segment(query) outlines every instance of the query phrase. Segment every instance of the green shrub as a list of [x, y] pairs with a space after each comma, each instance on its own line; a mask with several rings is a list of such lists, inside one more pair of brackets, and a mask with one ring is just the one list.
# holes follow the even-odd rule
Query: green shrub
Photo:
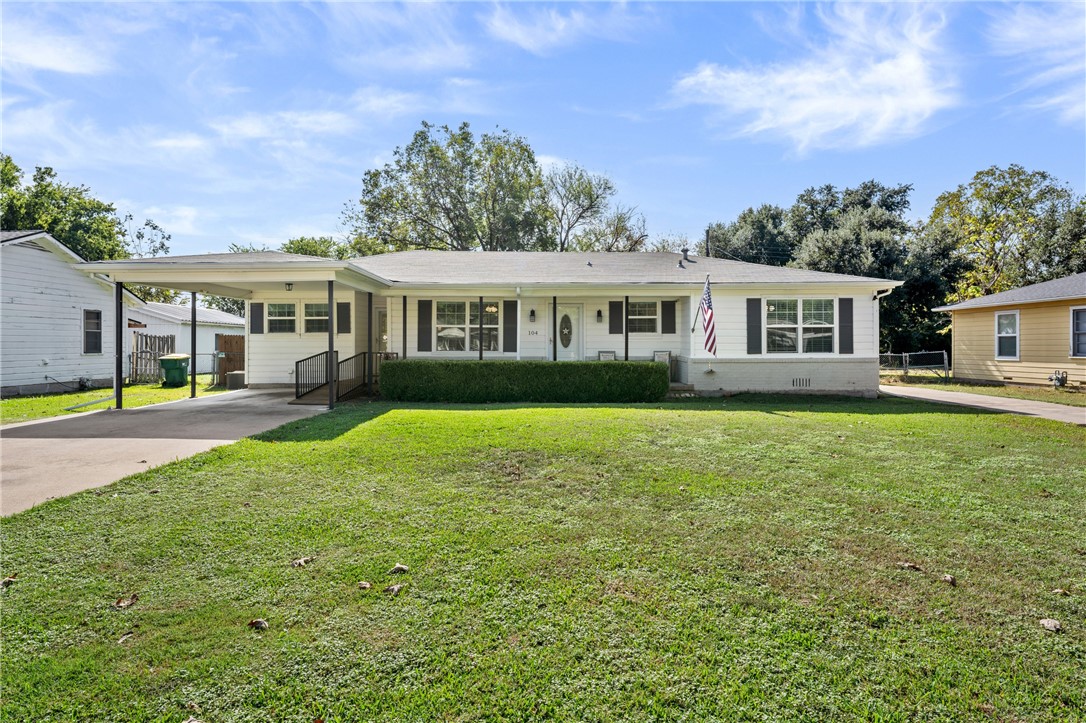
[[659, 401], [669, 390], [669, 372], [667, 364], [652, 362], [608, 362], [486, 361], [409, 359], [387, 361], [381, 365], [380, 392], [385, 398], [402, 401], [479, 403], [496, 402], [618, 403]]

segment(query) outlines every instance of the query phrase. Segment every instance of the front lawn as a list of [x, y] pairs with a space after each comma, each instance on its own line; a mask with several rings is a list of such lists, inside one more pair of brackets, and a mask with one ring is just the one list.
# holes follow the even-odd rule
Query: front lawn
[[[649, 405], [581, 407], [447, 407], [357, 403], [88, 492], [33, 508], [3, 521], [2, 573], [18, 578], [2, 594], [2, 720], [248, 721], [613, 720], [997, 720], [1066, 721], [1086, 718], [1086, 436], [1081, 428], [1040, 419], [898, 400], [740, 397]], [[1042, 618], [1060, 619], [1062, 633], [1043, 630]], [[270, 626], [261, 633], [246, 624], [260, 617]]]
[[[0, 423], [7, 424], [69, 414], [113, 408], [112, 388], [97, 388], [89, 390], [23, 397], [16, 397], [0, 400]], [[190, 393], [189, 384], [182, 387], [165, 387], [160, 384], [137, 384], [125, 386], [123, 401], [125, 408], [131, 408], [188, 398]], [[197, 396], [224, 392], [226, 388], [213, 386], [214, 374], [199, 374], [197, 378]], [[65, 409], [85, 402], [100, 401], [100, 403], [73, 410]]]
[[959, 392], [1055, 403], [1078, 407], [1086, 407], [1086, 393], [1077, 388], [1067, 388], [1008, 386], [977, 384], [951, 381], [947, 382], [933, 381], [932, 376], [911, 376], [906, 378], [899, 374], [890, 375], [882, 374], [879, 383], [889, 385], [901, 385], [947, 391]]

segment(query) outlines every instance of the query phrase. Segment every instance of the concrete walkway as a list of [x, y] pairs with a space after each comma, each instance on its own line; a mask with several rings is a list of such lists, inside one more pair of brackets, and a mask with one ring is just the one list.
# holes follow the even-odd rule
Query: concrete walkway
[[131, 409], [94, 412], [4, 426], [0, 431], [0, 515], [11, 515], [52, 498], [106, 485], [126, 476], [256, 434], [292, 421], [322, 413], [326, 407], [288, 405], [294, 391], [266, 390], [246, 390]]
[[880, 385], [879, 392], [884, 395], [938, 403], [972, 407], [992, 411], [1034, 416], [1080, 425], [1086, 425], [1086, 408], [1043, 402], [985, 395], [901, 386]]

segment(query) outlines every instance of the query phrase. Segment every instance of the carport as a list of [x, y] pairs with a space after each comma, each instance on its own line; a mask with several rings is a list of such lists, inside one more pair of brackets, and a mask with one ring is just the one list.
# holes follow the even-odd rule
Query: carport
[[[387, 286], [386, 282], [344, 261], [277, 252], [253, 252], [91, 262], [77, 265], [85, 273], [105, 276], [115, 284], [114, 301], [116, 320], [114, 391], [116, 408], [123, 409], [123, 360], [124, 307], [121, 301], [126, 285], [138, 284], [189, 292], [191, 296], [192, 331], [191, 344], [193, 359], [196, 354], [196, 302], [198, 293], [250, 300], [255, 293], [281, 290], [327, 294], [327, 350], [318, 373], [328, 392], [328, 408], [334, 408], [337, 395], [337, 378], [335, 338], [336, 286], [369, 293], [368, 327], [372, 329], [373, 313], [372, 293]], [[365, 355], [366, 379], [373, 377], [372, 333]], [[196, 398], [196, 380], [193, 374], [190, 380], [190, 398]]]

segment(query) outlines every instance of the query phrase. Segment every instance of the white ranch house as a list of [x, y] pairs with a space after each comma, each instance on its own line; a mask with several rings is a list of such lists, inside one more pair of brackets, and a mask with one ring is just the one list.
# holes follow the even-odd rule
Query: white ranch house
[[[123, 284], [138, 283], [246, 299], [246, 380], [251, 387], [295, 385], [302, 394], [334, 374], [341, 388], [349, 379], [370, 383], [382, 357], [533, 360], [650, 360], [663, 351], [675, 360], [674, 381], [703, 393], [794, 391], [874, 395], [878, 388], [879, 300], [902, 282], [667, 253], [549, 253], [408, 251], [341, 261], [274, 252], [185, 256], [88, 263], [82, 269]], [[707, 275], [711, 282], [718, 346], [716, 358], [704, 350], [702, 326], [695, 321]], [[338, 394], [328, 386], [330, 405]]]

